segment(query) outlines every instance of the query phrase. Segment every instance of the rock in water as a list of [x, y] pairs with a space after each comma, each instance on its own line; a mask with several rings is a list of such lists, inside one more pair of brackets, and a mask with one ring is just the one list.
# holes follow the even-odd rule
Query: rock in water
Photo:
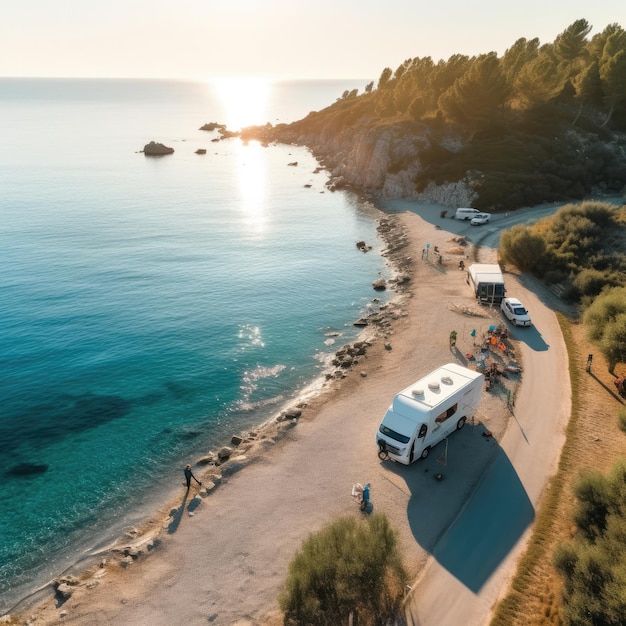
[[170, 154], [174, 153], [174, 148], [168, 147], [161, 143], [151, 141], [150, 143], [145, 145], [143, 151], [146, 156], [158, 156]]

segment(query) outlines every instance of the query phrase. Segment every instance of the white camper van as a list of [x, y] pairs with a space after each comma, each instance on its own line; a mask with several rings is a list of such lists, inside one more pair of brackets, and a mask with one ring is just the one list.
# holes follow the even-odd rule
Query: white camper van
[[495, 304], [500, 304], [505, 296], [506, 290], [503, 276], [501, 268], [498, 264], [480, 264], [474, 263], [467, 269], [466, 281], [472, 288], [477, 299], [482, 303]]
[[376, 442], [380, 451], [384, 451], [391, 459], [407, 465], [421, 458], [427, 458], [431, 448], [454, 431], [462, 428], [468, 418], [472, 418], [478, 408], [482, 393], [484, 378], [482, 374], [454, 363], [450, 363], [439, 368], [397, 394], [383, 417], [376, 436]]

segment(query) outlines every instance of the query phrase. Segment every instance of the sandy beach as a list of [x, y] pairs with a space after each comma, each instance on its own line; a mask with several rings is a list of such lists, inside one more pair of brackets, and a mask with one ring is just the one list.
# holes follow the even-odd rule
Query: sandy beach
[[[354, 482], [370, 482], [373, 510], [385, 513], [398, 532], [405, 563], [417, 587], [431, 565], [437, 546], [469, 501], [486, 472], [503, 455], [500, 442], [515, 419], [507, 407], [508, 394], [519, 394], [525, 377], [513, 375], [484, 395], [476, 419], [450, 438], [444, 465], [445, 441], [438, 445], [427, 459], [407, 466], [379, 460], [374, 436], [381, 419], [394, 394], [437, 367], [450, 362], [472, 365], [467, 356], [480, 352], [481, 341], [490, 326], [503, 324], [499, 312], [477, 305], [458, 265], [459, 259], [471, 264], [471, 246], [462, 247], [447, 227], [460, 227], [451, 220], [425, 219], [409, 211], [396, 216], [406, 230], [409, 245], [386, 255], [411, 276], [405, 291], [398, 294], [389, 310], [390, 327], [373, 339], [365, 356], [342, 379], [328, 383], [324, 392], [307, 403], [298, 419], [267, 425], [255, 444], [237, 449], [230, 461], [217, 468], [194, 465], [194, 472], [205, 486], [192, 487], [188, 495], [182, 484], [177, 499], [158, 510], [137, 532], [121, 539], [114, 549], [96, 557], [87, 569], [72, 571], [64, 599], [51, 588], [15, 608], [16, 624], [31, 616], [36, 624], [99, 624], [156, 625], [187, 624], [254, 625], [282, 623], [277, 598], [291, 559], [306, 536], [343, 515], [362, 515], [350, 493]], [[491, 599], [499, 597], [512, 571], [514, 548], [532, 523], [532, 509], [543, 488], [543, 481], [529, 492], [528, 514], [484, 572], [470, 575], [453, 562], [436, 561], [475, 598], [489, 580]], [[506, 352], [492, 355], [497, 362], [523, 361], [523, 351], [513, 337]], [[478, 598], [475, 623], [484, 623], [491, 606]], [[444, 263], [422, 256], [427, 246], [441, 250]], [[514, 275], [507, 274], [507, 286], [529, 293]], [[481, 248], [479, 261], [494, 262], [494, 250]], [[457, 345], [451, 349], [449, 338], [451, 330], [458, 331]], [[421, 624], [443, 624], [422, 619]], [[500, 567], [509, 558], [506, 571]], [[559, 440], [551, 443], [558, 450]]]

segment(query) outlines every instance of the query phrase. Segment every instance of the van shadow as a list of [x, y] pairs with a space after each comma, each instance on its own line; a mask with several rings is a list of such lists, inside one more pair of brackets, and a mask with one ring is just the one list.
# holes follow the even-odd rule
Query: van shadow
[[414, 539], [425, 549], [448, 571], [474, 593], [478, 592], [514, 547], [535, 517], [534, 508], [515, 470], [506, 454], [495, 440], [484, 435], [487, 431], [483, 424], [468, 425], [448, 439], [447, 455], [445, 440], [433, 448], [428, 458], [408, 466], [387, 462], [389, 470], [403, 477], [411, 494], [407, 509], [407, 517]]
[[539, 352], [547, 351], [550, 346], [546, 343], [541, 334], [533, 324], [532, 326], [524, 328], [520, 327], [516, 327], [511, 330], [511, 336], [516, 340], [520, 342], [526, 343], [529, 348], [534, 351]]

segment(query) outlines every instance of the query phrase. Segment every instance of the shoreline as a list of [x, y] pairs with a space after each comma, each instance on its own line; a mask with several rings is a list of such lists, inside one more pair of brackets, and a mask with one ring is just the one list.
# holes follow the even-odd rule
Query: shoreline
[[[192, 622], [215, 610], [220, 623], [232, 623], [250, 614], [254, 624], [269, 624], [276, 611], [277, 591], [284, 578], [287, 566], [302, 538], [340, 514], [354, 513], [349, 485], [372, 477], [374, 507], [389, 513], [393, 524], [400, 527], [400, 542], [414, 553], [407, 565], [414, 578], [422, 571], [442, 529], [450, 525], [499, 447], [486, 445], [481, 433], [490, 429], [496, 441], [505, 431], [510, 417], [501, 393], [485, 394], [477, 420], [451, 439], [451, 458], [460, 459], [469, 445], [482, 450], [472, 454], [471, 466], [458, 481], [444, 482], [444, 491], [437, 498], [437, 510], [424, 529], [408, 514], [433, 484], [425, 473], [437, 468], [437, 455], [408, 469], [379, 462], [374, 445], [375, 429], [393, 393], [441, 362], [463, 360], [463, 350], [472, 350], [468, 327], [476, 326], [482, 334], [494, 321], [492, 314], [476, 307], [453, 257], [469, 258], [469, 249], [460, 249], [453, 234], [409, 212], [390, 217], [382, 212], [380, 216], [400, 221], [407, 236], [407, 244], [388, 250], [387, 262], [402, 268], [403, 282], [384, 315], [390, 326], [382, 325], [360, 363], [346, 371], [346, 376], [306, 403], [299, 417], [281, 421], [267, 420], [262, 436], [243, 447], [222, 467], [198, 471], [198, 478], [210, 488], [205, 496], [193, 487], [188, 497], [162, 505], [134, 534], [120, 538], [109, 550], [90, 557], [92, 570], [88, 571], [86, 558], [72, 576], [57, 576], [58, 593], [54, 596], [51, 585], [15, 606], [12, 611], [35, 610], [38, 624], [70, 623], [80, 624], [98, 614], [101, 623], [168, 623], [167, 611], [174, 611]], [[449, 258], [443, 266], [419, 259], [425, 240], [440, 247]], [[208, 599], [203, 603], [187, 591], [196, 579], [204, 582]], [[452, 354], [447, 340], [451, 325], [463, 330], [456, 353]], [[199, 545], [192, 528], [206, 537]], [[241, 559], [251, 564], [242, 572], [238, 564]], [[150, 619], [144, 611], [155, 602]], [[174, 569], [178, 569], [174, 582], [168, 582]], [[253, 464], [256, 471], [239, 471]], [[242, 595], [236, 603], [232, 594]], [[314, 497], [315, 506], [306, 505]], [[419, 288], [420, 298], [413, 297]]]
[[[288, 400], [272, 415], [252, 428], [232, 435], [230, 443], [216, 444], [217, 452], [211, 451], [197, 459], [192, 465], [194, 472], [206, 487], [198, 492], [195, 497], [207, 498], [232, 476], [255, 462], [256, 457], [265, 453], [266, 447], [280, 443], [296, 425], [302, 413], [313, 411], [330, 400], [350, 371], [358, 367], [360, 357], [364, 357], [370, 345], [389, 337], [390, 322], [407, 297], [407, 286], [410, 282], [411, 266], [402, 256], [406, 241], [406, 231], [397, 218], [372, 205], [378, 215], [376, 219], [378, 236], [383, 245], [380, 255], [391, 272], [385, 288], [393, 291], [392, 297], [372, 311], [353, 321], [353, 325], [363, 327], [354, 340], [342, 346], [329, 356], [327, 365], [318, 376]], [[93, 568], [100, 569], [113, 558], [121, 554], [127, 558], [130, 552], [136, 558], [153, 549], [155, 543], [167, 528], [176, 504], [178, 488], [170, 488], [164, 495], [163, 503], [147, 512], [145, 506], [130, 517], [140, 520], [134, 526], [121, 522], [117, 525], [129, 528], [125, 533], [104, 530], [100, 539], [90, 543], [97, 547], [80, 556], [48, 582], [42, 584], [14, 602], [2, 616], [9, 616], [31, 610], [45, 600], [45, 596], [56, 591], [58, 585], [81, 576]], [[348, 366], [331, 363], [349, 347], [363, 345], [364, 351]], [[220, 459], [219, 453], [232, 448], [232, 454]], [[162, 527], [155, 528], [158, 519], [162, 519]], [[241, 442], [233, 446], [233, 440], [239, 437]], [[369, 303], [377, 300], [375, 294]]]

